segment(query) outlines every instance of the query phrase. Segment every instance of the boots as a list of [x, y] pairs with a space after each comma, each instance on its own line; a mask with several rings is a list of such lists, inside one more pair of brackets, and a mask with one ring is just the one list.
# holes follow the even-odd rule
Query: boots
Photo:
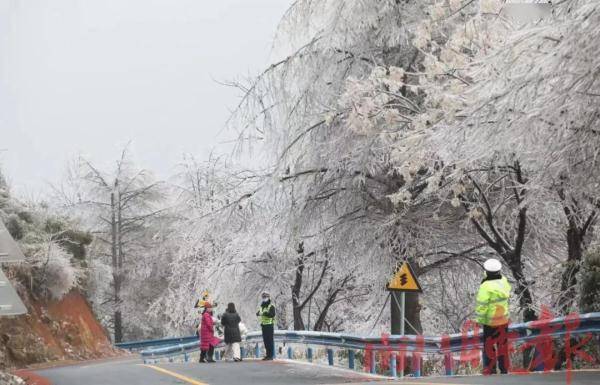
[[213, 358], [214, 351], [214, 347], [212, 346], [211, 345], [208, 351], [207, 359], [206, 361], [210, 363], [214, 363], [216, 361]]
[[207, 351], [205, 350], [201, 350], [200, 359], [199, 358], [199, 363], [204, 363], [208, 362], [206, 360], [206, 355]]

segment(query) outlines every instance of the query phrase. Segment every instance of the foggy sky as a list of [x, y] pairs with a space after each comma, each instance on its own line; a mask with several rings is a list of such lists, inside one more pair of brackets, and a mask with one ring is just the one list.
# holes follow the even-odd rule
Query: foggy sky
[[292, 1], [284, 0], [0, 0], [0, 151], [0, 166], [18, 192], [38, 195], [47, 189], [47, 182], [59, 182], [68, 160], [82, 154], [102, 165], [109, 165], [124, 144], [131, 141], [135, 159], [141, 166], [153, 169], [161, 179], [171, 174], [185, 151], [203, 159], [212, 148], [231, 138], [232, 134], [226, 131], [220, 135], [229, 113], [239, 99], [239, 92], [214, 82], [246, 77], [257, 72], [268, 64], [276, 24]]

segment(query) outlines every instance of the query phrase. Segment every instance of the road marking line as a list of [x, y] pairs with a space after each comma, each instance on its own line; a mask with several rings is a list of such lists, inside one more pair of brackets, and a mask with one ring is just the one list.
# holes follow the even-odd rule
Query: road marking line
[[[455, 382], [451, 384], [442, 382], [409, 382], [401, 380], [394, 384], [403, 385], [468, 385], [466, 384], [460, 384]], [[476, 385], [478, 384], [473, 384]]]
[[[455, 382], [456, 383], [449, 384], [451, 383], [437, 382], [422, 382], [408, 381], [398, 380], [398, 382], [393, 382], [393, 384], [404, 385], [466, 385], [468, 384], [463, 384]], [[472, 385], [476, 385], [478, 384], [474, 384]]]
[[166, 374], [186, 382], [193, 385], [208, 385], [207, 383], [201, 382], [185, 376], [156, 366], [152, 365], [141, 364], [141, 366], [147, 367], [155, 370], [164, 374]]

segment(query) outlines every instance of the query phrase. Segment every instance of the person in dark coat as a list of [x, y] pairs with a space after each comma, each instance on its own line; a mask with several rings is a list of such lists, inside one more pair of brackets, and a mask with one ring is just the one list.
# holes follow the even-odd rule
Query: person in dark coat
[[224, 341], [226, 345], [226, 350], [224, 356], [225, 358], [232, 357], [234, 361], [238, 362], [241, 361], [241, 354], [240, 350], [241, 334], [239, 326], [241, 319], [236, 311], [234, 303], [229, 303], [225, 312], [221, 317], [221, 323], [224, 328]]

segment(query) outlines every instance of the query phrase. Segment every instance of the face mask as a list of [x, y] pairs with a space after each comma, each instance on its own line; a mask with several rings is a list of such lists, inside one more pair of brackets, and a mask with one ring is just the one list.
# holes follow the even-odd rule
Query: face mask
[[269, 302], [270, 298], [262, 298], [262, 303], [264, 304], [268, 302]]

